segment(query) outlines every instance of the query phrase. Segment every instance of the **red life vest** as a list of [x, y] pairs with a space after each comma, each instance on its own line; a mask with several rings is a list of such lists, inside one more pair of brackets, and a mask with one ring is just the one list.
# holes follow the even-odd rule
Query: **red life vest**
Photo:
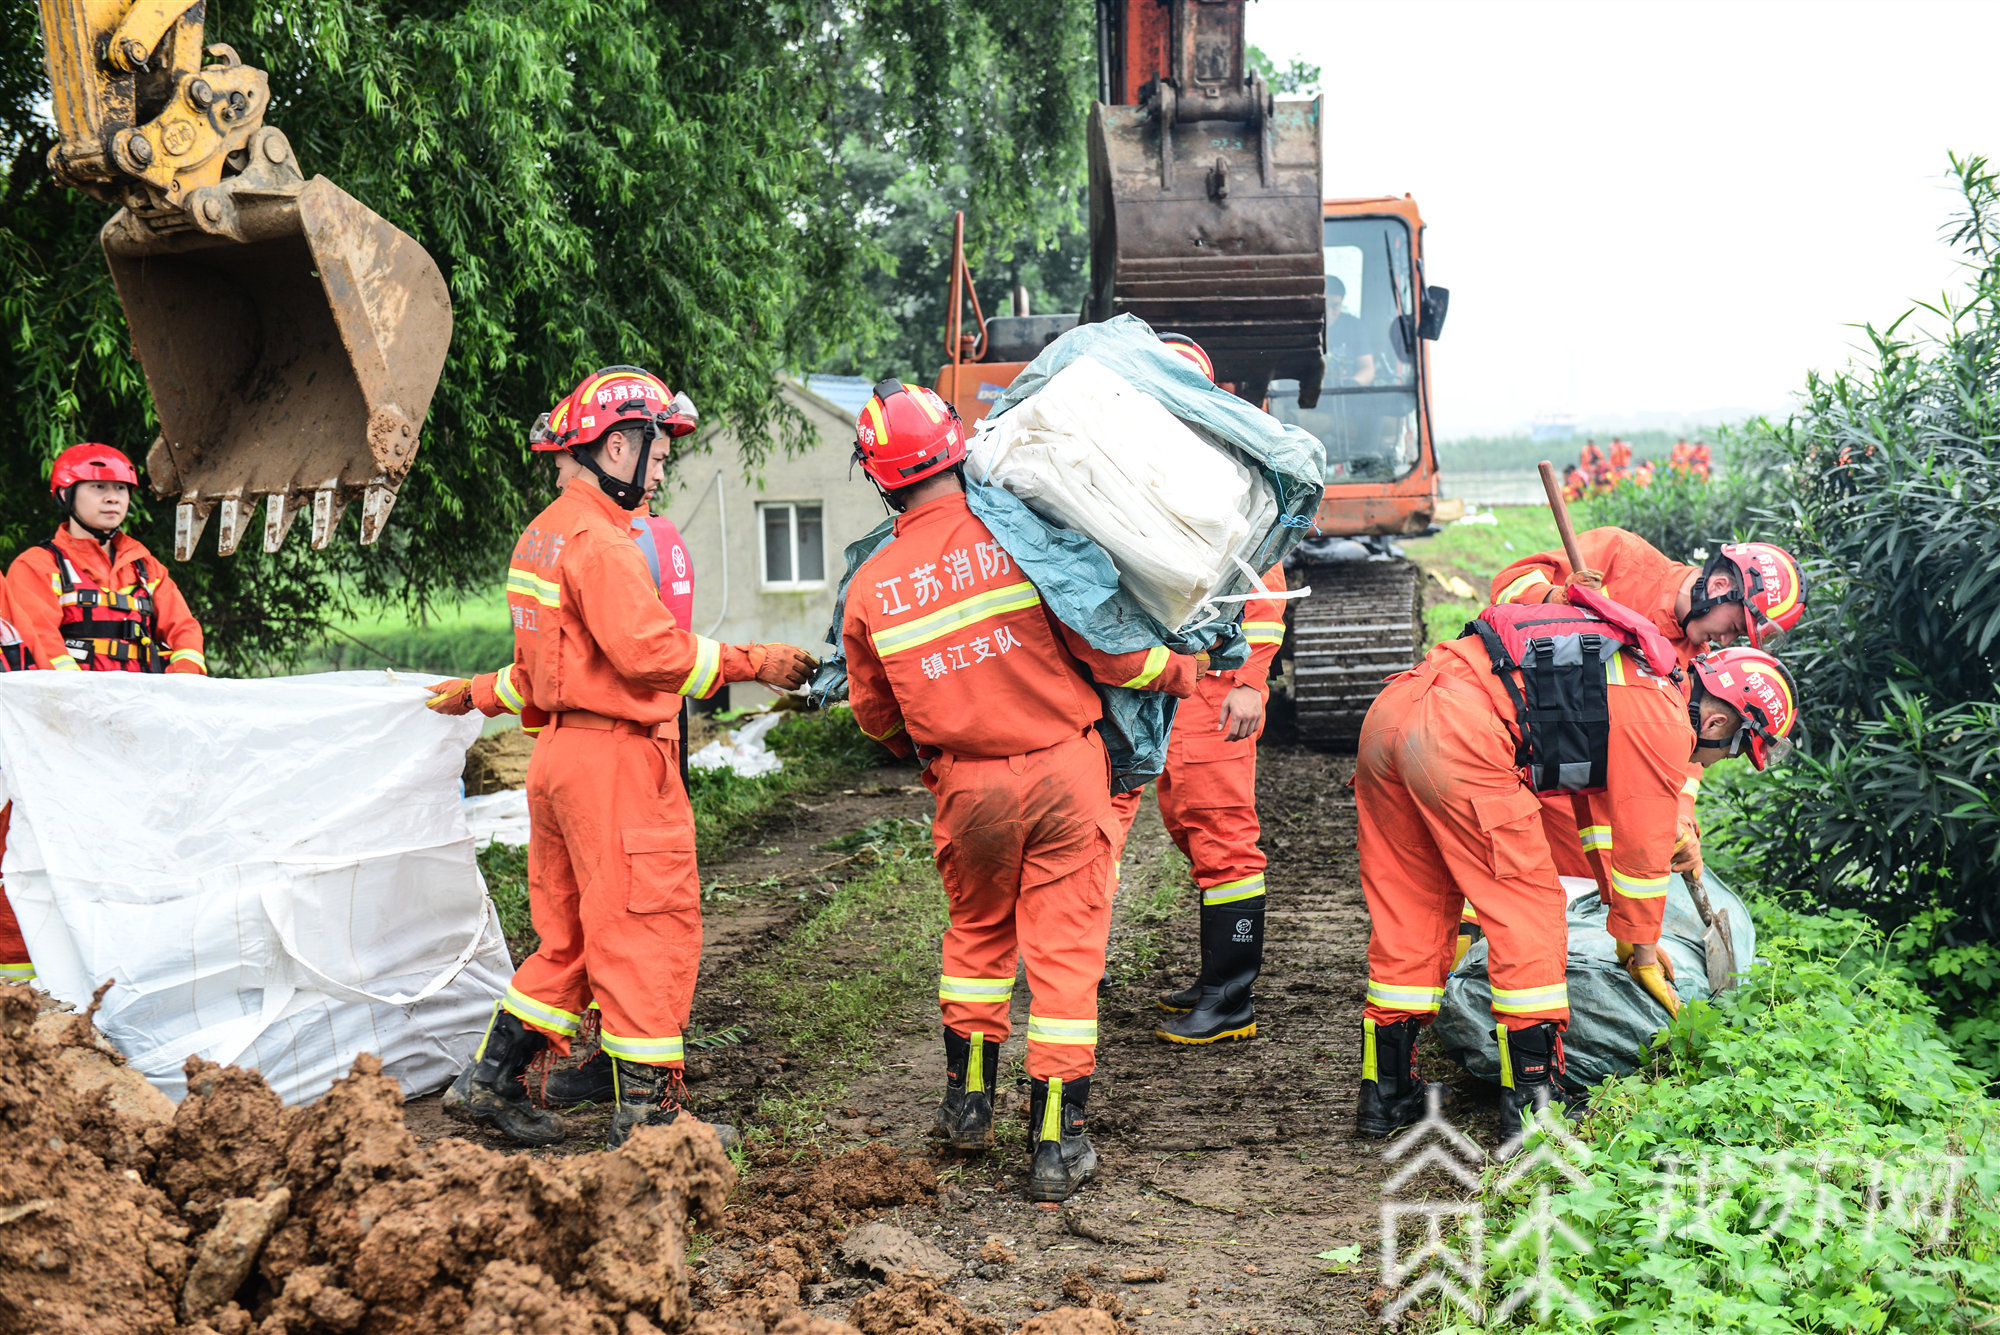
[[1607, 689], [1608, 663], [1625, 649], [1637, 650], [1653, 674], [1680, 683], [1681, 677], [1674, 648], [1644, 616], [1592, 590], [1574, 586], [1567, 591], [1572, 604], [1505, 604], [1488, 607], [1463, 633], [1480, 637], [1516, 711], [1516, 763], [1526, 771], [1526, 782], [1536, 793], [1582, 793], [1602, 791], [1606, 783], [1610, 726]]
[[663, 517], [646, 516], [634, 521], [635, 538], [654, 578], [662, 601], [680, 628], [691, 630], [693, 617], [692, 563], [682, 538], [673, 522]]
[[52, 540], [38, 544], [54, 558], [59, 585], [60, 626], [66, 645], [81, 669], [103, 671], [165, 672], [169, 657], [160, 649], [156, 609], [148, 583], [148, 566], [143, 557], [134, 564], [135, 583], [126, 591], [105, 590], [86, 581]]

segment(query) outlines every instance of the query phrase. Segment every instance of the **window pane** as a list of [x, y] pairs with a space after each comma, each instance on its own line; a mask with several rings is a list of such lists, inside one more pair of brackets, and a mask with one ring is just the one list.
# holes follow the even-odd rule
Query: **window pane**
[[764, 529], [765, 581], [772, 583], [788, 583], [794, 580], [790, 527], [790, 505], [767, 505], [762, 508]]
[[824, 552], [822, 532], [822, 507], [816, 504], [796, 506], [797, 521], [798, 577], [801, 582], [824, 581]]

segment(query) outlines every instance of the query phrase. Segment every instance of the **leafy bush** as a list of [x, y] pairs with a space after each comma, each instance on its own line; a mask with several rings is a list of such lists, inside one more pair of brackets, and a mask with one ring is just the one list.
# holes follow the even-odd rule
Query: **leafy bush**
[[1616, 526], [1633, 531], [1674, 560], [1698, 565], [1722, 543], [1755, 538], [1769, 526], [1761, 516], [1775, 505], [1782, 476], [1769, 468], [1762, 448], [1726, 432], [1717, 450], [1719, 466], [1711, 479], [1704, 481], [1692, 474], [1663, 472], [1647, 487], [1628, 483], [1603, 496], [1588, 498], [1578, 508], [1579, 527]]
[[[1542, 1230], [1561, 1283], [1597, 1315], [1593, 1324], [1559, 1305], [1525, 1325], [1540, 1330], [1618, 1329], [1661, 1335], [1686, 1331], [1931, 1331], [1974, 1327], [2000, 1304], [2000, 1110], [1979, 1095], [1980, 1082], [1938, 1038], [1930, 1005], [1892, 963], [1895, 948], [1858, 915], [1806, 916], [1759, 903], [1760, 944], [1772, 961], [1715, 1004], [1691, 1004], [1658, 1041], [1652, 1070], [1599, 1086], [1582, 1137], [1590, 1154], [1574, 1190], [1547, 1168], [1487, 1197], [1487, 1250], [1547, 1209], [1570, 1229]], [[1488, 1272], [1495, 1304], [1535, 1281], [1536, 1249], [1517, 1246]]]

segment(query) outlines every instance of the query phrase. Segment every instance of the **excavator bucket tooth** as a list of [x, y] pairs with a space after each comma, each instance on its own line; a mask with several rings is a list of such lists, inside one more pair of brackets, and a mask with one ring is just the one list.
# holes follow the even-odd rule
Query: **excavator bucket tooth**
[[306, 493], [314, 494], [314, 546], [324, 545], [345, 501], [368, 494], [375, 526], [364, 525], [364, 542], [378, 536], [389, 507], [372, 499], [384, 486], [392, 493], [408, 472], [448, 348], [453, 320], [447, 288], [435, 263], [418, 243], [322, 177], [301, 180], [282, 135], [266, 128], [252, 146], [263, 168], [203, 189], [186, 210], [197, 226], [161, 231], [123, 211], [106, 224], [101, 237], [162, 428], [146, 463], [155, 492], [179, 497], [188, 548], [199, 534], [205, 507], [220, 507], [219, 550], [233, 552], [258, 497], [269, 497], [266, 546], [275, 550]]
[[1271, 379], [1298, 379], [1302, 406], [1315, 404], [1324, 373], [1325, 283], [1322, 246], [1320, 101], [1272, 101], [1256, 79], [1228, 102], [1226, 118], [1214, 119], [1203, 98], [1175, 98], [1165, 83], [1146, 106], [1093, 105], [1089, 130], [1092, 267], [1088, 317], [1094, 321], [1132, 312], [1156, 328], [1189, 334], [1209, 353], [1217, 378], [1258, 399]]

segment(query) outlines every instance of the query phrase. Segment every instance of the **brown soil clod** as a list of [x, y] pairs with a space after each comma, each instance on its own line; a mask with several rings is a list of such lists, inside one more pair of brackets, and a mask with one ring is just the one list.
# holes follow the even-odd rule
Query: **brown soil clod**
[[1014, 1265], [1017, 1260], [1016, 1255], [1007, 1245], [1004, 1239], [997, 1235], [990, 1235], [985, 1241], [980, 1254], [980, 1259], [983, 1264], [996, 1265]]
[[1120, 1282], [1126, 1284], [1154, 1283], [1163, 1282], [1166, 1278], [1165, 1268], [1161, 1266], [1150, 1266], [1146, 1267], [1127, 1267], [1120, 1272]]
[[945, 1292], [938, 1277], [920, 1273], [892, 1275], [882, 1287], [856, 1301], [850, 1312], [850, 1321], [865, 1335], [1002, 1335], [1003, 1329], [998, 1322], [970, 1311], [958, 1299]]
[[1124, 1335], [1132, 1329], [1101, 1310], [1085, 1308], [1064, 1307], [1055, 1309], [1031, 1318], [1020, 1327], [1016, 1335]]
[[852, 1267], [881, 1275], [922, 1272], [948, 1276], [956, 1273], [960, 1267], [959, 1261], [935, 1245], [902, 1228], [877, 1221], [866, 1223], [849, 1231], [838, 1246], [839, 1260]]
[[205, 1316], [238, 1293], [264, 1246], [290, 1207], [290, 1191], [280, 1186], [262, 1197], [231, 1199], [221, 1207], [218, 1223], [196, 1243], [191, 1270], [180, 1301], [183, 1318], [191, 1322]]

